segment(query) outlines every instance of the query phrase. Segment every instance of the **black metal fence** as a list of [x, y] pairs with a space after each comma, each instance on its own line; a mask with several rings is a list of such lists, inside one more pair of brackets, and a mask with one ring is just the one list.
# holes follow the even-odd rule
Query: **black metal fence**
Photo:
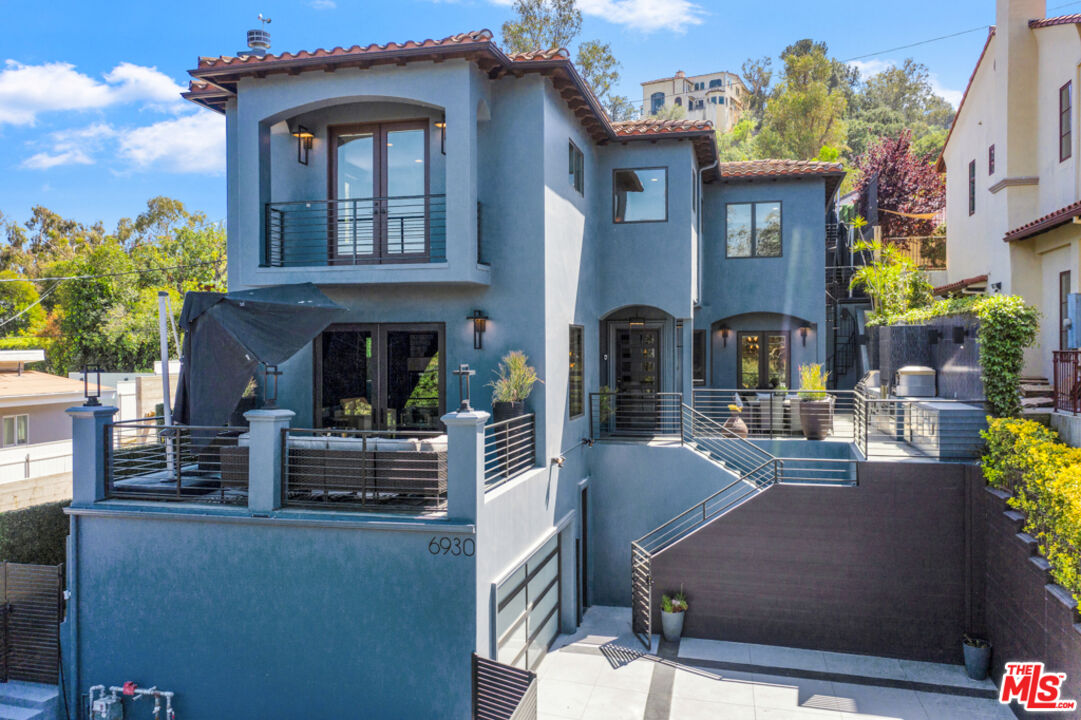
[[446, 200], [443, 194], [267, 203], [266, 208], [263, 266], [284, 267], [419, 262], [443, 262], [446, 258]]
[[590, 425], [591, 437], [595, 439], [644, 439], [669, 437], [679, 439], [683, 437], [682, 393], [629, 393], [605, 392], [601, 393], [590, 393]]
[[59, 681], [60, 639], [59, 626], [63, 616], [63, 566], [34, 565], [0, 562], [0, 683], [13, 680], [56, 685]]
[[1054, 409], [1061, 412], [1077, 413], [1081, 412], [1081, 350], [1053, 351], [1054, 381]]
[[[831, 400], [827, 413], [817, 409], [812, 413], [806, 413], [802, 408], [803, 399], [798, 391], [700, 388], [693, 392], [693, 409], [722, 424], [738, 415], [745, 424], [750, 438], [786, 438], [817, 437], [818, 432], [825, 431], [826, 437], [852, 441], [854, 436], [855, 391], [825, 390], [826, 399]], [[728, 406], [735, 404], [737, 394], [742, 402], [742, 410], [733, 413]], [[814, 426], [805, 428], [803, 420], [809, 414], [813, 414]], [[827, 422], [818, 422], [821, 417]]]
[[282, 432], [282, 506], [310, 506], [326, 509], [421, 513], [445, 512], [447, 499], [447, 437], [437, 432], [393, 432], [286, 428]]
[[484, 474], [486, 489], [491, 489], [501, 484], [534, 466], [536, 462], [536, 451], [535, 414], [528, 414], [487, 425], [485, 429], [484, 454]]
[[537, 705], [537, 675], [533, 672], [511, 666], [481, 657], [474, 653], [472, 657], [472, 674], [473, 720], [536, 720], [538, 712]]
[[124, 421], [106, 425], [104, 443], [106, 455], [105, 497], [146, 500], [245, 504], [247, 500], [248, 482], [248, 448], [242, 436], [246, 429], [234, 427], [165, 425], [152, 418], [138, 421]]

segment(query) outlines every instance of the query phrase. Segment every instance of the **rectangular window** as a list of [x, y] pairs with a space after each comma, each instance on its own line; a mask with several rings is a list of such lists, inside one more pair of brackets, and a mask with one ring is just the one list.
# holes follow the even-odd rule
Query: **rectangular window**
[[584, 156], [582, 152], [573, 142], [569, 142], [569, 177], [571, 186], [582, 196], [584, 193]]
[[727, 204], [727, 258], [778, 257], [782, 256], [782, 235], [781, 202], [770, 202]]
[[969, 165], [968, 199], [969, 215], [973, 215], [975, 213], [976, 203], [976, 163], [974, 159]]
[[737, 332], [737, 373], [738, 381], [740, 389], [775, 389], [781, 385], [789, 386], [789, 332]]
[[584, 330], [582, 326], [571, 325], [569, 331], [569, 384], [568, 388], [569, 402], [569, 418], [575, 418], [584, 414]]
[[1064, 161], [1072, 156], [1072, 82], [1068, 82], [1059, 90], [1059, 115], [1060, 161]]
[[693, 383], [696, 385], [704, 385], [706, 381], [706, 349], [707, 331], [703, 330], [695, 330], [693, 334], [693, 348], [692, 357]]
[[8, 447], [28, 444], [28, 429], [29, 417], [27, 413], [22, 415], [8, 416], [3, 417], [3, 446]]
[[1068, 299], [1070, 293], [1071, 279], [1071, 275], [1070, 271], [1062, 271], [1059, 275], [1059, 350], [1069, 350], [1068, 331], [1065, 320], [1069, 317]]
[[613, 223], [652, 222], [667, 222], [667, 167], [655, 168], [618, 169], [613, 171]]
[[995, 145], [992, 144], [989, 148], [988, 155], [988, 174], [993, 175], [995, 171]]

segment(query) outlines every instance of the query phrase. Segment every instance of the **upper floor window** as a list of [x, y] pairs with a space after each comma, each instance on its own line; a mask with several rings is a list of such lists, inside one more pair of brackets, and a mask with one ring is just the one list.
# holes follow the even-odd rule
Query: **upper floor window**
[[7, 447], [28, 444], [28, 434], [29, 414], [21, 414], [19, 415], [7, 416], [3, 417], [3, 447]]
[[651, 95], [651, 110], [650, 114], [655, 114], [663, 108], [665, 103], [665, 96], [663, 92], [656, 92]]
[[1068, 82], [1059, 89], [1059, 142], [1060, 162], [1070, 158], [1072, 153], [1072, 82]]
[[974, 160], [969, 163], [968, 192], [968, 203], [969, 215], [973, 215], [976, 208], [976, 161]]
[[781, 202], [743, 203], [732, 203], [727, 205], [727, 249], [726, 256], [730, 258], [777, 257], [782, 256], [782, 235]]
[[706, 348], [707, 332], [704, 330], [694, 330], [693, 335], [692, 362], [693, 385], [704, 385], [706, 381]]
[[616, 169], [613, 173], [613, 222], [618, 223], [649, 222], [667, 222], [667, 168], [655, 168]]
[[573, 142], [569, 141], [569, 177], [571, 185], [580, 195], [584, 194], [584, 156], [582, 152]]
[[720, 87], [724, 87], [724, 79], [711, 79], [709, 82], [709, 88]]
[[988, 154], [988, 174], [993, 175], [995, 171], [995, 145], [993, 144], [989, 147]]
[[676, 97], [674, 101], [674, 104], [678, 106], [682, 106], [682, 98], [680, 97]]
[[569, 404], [569, 417], [574, 418], [584, 414], [584, 331], [583, 326], [571, 325], [569, 332], [569, 384], [568, 388]]

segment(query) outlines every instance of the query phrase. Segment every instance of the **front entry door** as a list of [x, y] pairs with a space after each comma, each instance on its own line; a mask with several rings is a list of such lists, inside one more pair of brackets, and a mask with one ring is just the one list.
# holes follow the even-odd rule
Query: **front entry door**
[[405, 325], [335, 325], [325, 330], [316, 342], [316, 397], [315, 418], [318, 426], [368, 430], [440, 430], [444, 404], [444, 379], [441, 359], [444, 347], [444, 335], [442, 323]]
[[790, 351], [789, 334], [785, 330], [775, 332], [739, 332], [737, 337], [738, 351], [737, 377], [740, 389], [774, 389], [782, 385], [789, 387], [789, 357]]
[[616, 328], [614, 341], [615, 359], [615, 388], [618, 394], [616, 413], [617, 430], [624, 433], [653, 434], [658, 430], [659, 423], [657, 394], [660, 390], [660, 328], [631, 325]]

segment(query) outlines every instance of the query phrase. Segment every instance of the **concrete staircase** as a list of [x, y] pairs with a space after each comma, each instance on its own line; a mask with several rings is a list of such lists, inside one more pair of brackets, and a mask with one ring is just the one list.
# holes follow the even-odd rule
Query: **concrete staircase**
[[10, 681], [6, 683], [0, 683], [0, 720], [61, 720], [63, 710], [57, 686], [19, 681]]
[[1047, 379], [1042, 377], [1021, 377], [1021, 397], [1022, 415], [1026, 418], [1046, 423], [1050, 422], [1050, 415], [1054, 408], [1054, 389]]

